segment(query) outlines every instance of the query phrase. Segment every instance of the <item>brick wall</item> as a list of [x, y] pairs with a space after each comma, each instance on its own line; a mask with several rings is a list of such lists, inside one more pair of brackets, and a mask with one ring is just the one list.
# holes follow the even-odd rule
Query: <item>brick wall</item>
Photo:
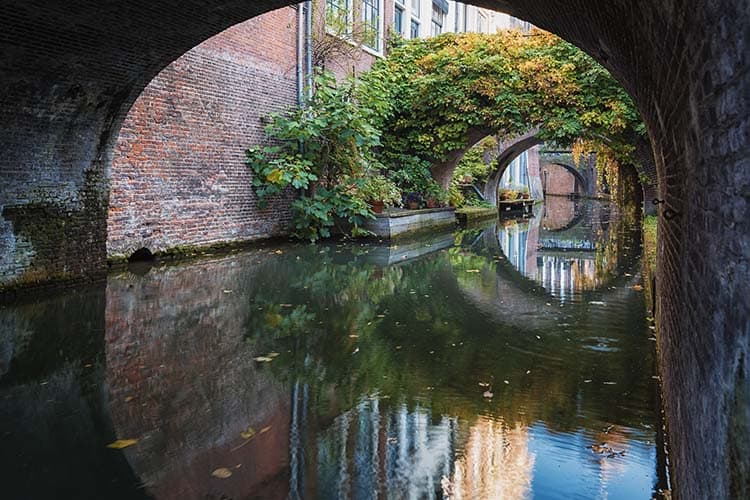
[[235, 26], [199, 45], [168, 66], [148, 85], [127, 116], [116, 145], [112, 167], [107, 246], [108, 256], [127, 255], [142, 247], [160, 251], [179, 246], [191, 246], [252, 239], [283, 234], [288, 227], [290, 193], [275, 199], [264, 209], [260, 209], [251, 187], [251, 176], [244, 162], [244, 150], [252, 144], [266, 143], [261, 118], [271, 111], [281, 111], [296, 104], [296, 8], [284, 8]]
[[567, 195], [583, 191], [577, 184], [575, 176], [565, 168], [559, 165], [553, 164], [546, 164], [542, 169], [542, 181], [546, 195]]

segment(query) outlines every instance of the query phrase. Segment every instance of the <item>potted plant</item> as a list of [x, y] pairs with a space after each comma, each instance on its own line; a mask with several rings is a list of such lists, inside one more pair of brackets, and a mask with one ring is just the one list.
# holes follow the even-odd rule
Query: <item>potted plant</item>
[[446, 203], [448, 198], [448, 194], [440, 186], [437, 182], [431, 182], [427, 187], [425, 191], [425, 203], [427, 208], [436, 208], [442, 206]]
[[382, 213], [386, 206], [394, 206], [399, 204], [402, 196], [401, 192], [395, 184], [387, 178], [379, 174], [375, 174], [367, 177], [360, 182], [358, 188], [359, 194], [362, 199], [366, 200], [374, 213]]
[[416, 192], [410, 192], [405, 195], [404, 199], [404, 203], [406, 207], [413, 210], [420, 208], [421, 202], [422, 202], [422, 198], [420, 194]]
[[530, 193], [528, 187], [524, 187], [521, 191], [521, 195], [522, 199], [529, 199], [530, 197]]
[[511, 201], [517, 199], [519, 195], [518, 191], [508, 188], [503, 188], [499, 190], [499, 199], [502, 201]]

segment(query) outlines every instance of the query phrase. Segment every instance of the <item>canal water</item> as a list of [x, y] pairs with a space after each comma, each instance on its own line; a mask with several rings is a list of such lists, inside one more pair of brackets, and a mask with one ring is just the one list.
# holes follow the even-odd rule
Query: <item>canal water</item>
[[230, 499], [261, 498], [415, 498], [496, 499], [535, 498], [650, 498], [664, 483], [655, 354], [640, 282], [640, 234], [636, 224], [622, 219], [606, 204], [552, 199], [532, 219], [504, 219], [469, 229], [396, 243], [288, 244], [176, 264], [136, 267], [109, 275], [106, 284], [0, 308], [0, 473], [3, 499], [85, 498]]

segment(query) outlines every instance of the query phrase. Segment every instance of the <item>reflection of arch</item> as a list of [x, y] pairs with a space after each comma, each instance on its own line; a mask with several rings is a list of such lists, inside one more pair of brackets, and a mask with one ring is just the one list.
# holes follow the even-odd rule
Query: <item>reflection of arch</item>
[[583, 176], [579, 170], [572, 166], [564, 162], [558, 161], [554, 161], [552, 162], [548, 162], [542, 165], [541, 172], [542, 183], [544, 194], [547, 195], [547, 187], [546, 178], [544, 174], [544, 167], [548, 165], [555, 165], [563, 168], [574, 176], [576, 181], [576, 186], [573, 194], [590, 195], [591, 182]]
[[522, 153], [532, 147], [542, 142], [538, 137], [539, 129], [534, 129], [524, 134], [510, 139], [501, 143], [502, 152], [495, 161], [496, 167], [486, 182], [484, 189], [484, 194], [487, 201], [493, 205], [497, 205], [497, 193], [499, 182], [505, 170], [512, 162], [517, 157]]

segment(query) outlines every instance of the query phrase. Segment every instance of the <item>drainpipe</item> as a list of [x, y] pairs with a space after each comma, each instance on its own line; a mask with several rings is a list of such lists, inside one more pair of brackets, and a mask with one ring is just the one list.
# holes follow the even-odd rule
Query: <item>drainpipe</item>
[[297, 101], [299, 108], [303, 108], [303, 93], [304, 81], [303, 77], [304, 73], [303, 63], [304, 57], [304, 28], [303, 5], [298, 3], [297, 8], [297, 44], [296, 69], [297, 91]]
[[312, 0], [307, 0], [305, 3], [305, 29], [306, 41], [305, 45], [306, 55], [306, 73], [307, 85], [308, 99], [312, 98], [313, 86], [312, 39]]

